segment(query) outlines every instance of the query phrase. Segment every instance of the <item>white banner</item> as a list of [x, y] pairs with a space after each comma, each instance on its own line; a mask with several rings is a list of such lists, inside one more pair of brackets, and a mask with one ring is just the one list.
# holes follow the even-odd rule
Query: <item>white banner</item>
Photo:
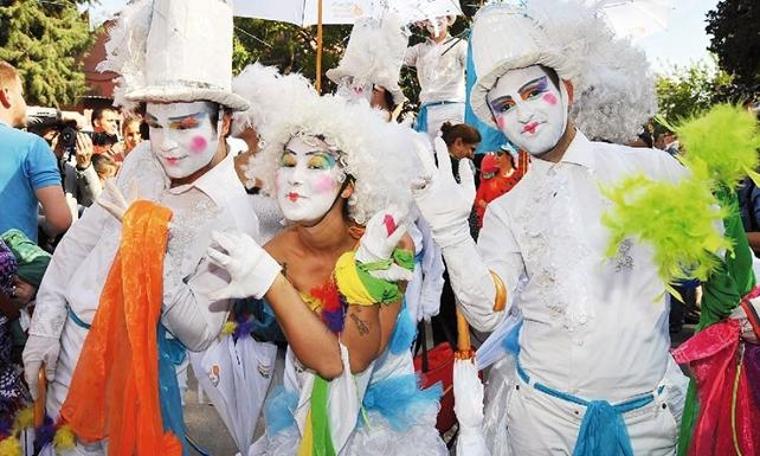
[[[353, 24], [357, 19], [368, 16], [375, 17], [380, 17], [388, 11], [394, 12], [409, 23], [433, 17], [462, 14], [458, 0], [322, 0], [323, 14], [323, 24]], [[234, 0], [233, 4], [235, 16], [256, 18], [287, 22], [303, 27], [311, 26], [318, 23], [318, 0]]]
[[[288, 22], [303, 27], [314, 25], [318, 23], [318, 0], [234, 0], [234, 15], [241, 17], [249, 17]], [[323, 0], [323, 24], [352, 24], [359, 18], [371, 15], [373, 8], [373, 0]]]

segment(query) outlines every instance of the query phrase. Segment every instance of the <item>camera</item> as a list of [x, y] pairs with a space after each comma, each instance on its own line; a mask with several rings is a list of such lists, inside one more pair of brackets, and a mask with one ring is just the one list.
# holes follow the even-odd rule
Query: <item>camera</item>
[[[27, 130], [46, 139], [50, 144], [55, 139], [62, 154], [61, 159], [70, 160], [76, 155], [77, 134], [82, 132], [75, 119], [66, 119], [63, 113], [58, 109], [45, 107], [28, 107], [27, 112]], [[119, 142], [118, 136], [101, 132], [83, 132], [91, 138], [94, 147], [109, 147]]]
[[42, 137], [51, 143], [54, 138], [57, 138], [58, 144], [63, 152], [63, 157], [69, 158], [76, 153], [76, 141], [79, 130], [76, 120], [68, 119], [64, 119], [61, 111], [55, 108], [41, 107], [29, 107], [27, 110], [27, 130]]

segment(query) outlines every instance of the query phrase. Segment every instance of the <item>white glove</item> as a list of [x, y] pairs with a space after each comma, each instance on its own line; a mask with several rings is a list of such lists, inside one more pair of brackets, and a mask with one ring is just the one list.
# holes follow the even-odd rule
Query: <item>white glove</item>
[[479, 456], [485, 456], [489, 454], [482, 429], [484, 415], [483, 410], [484, 388], [478, 376], [478, 370], [473, 360], [457, 360], [453, 367], [453, 383], [455, 402], [454, 409], [459, 425], [459, 432], [457, 444], [457, 454]]
[[114, 216], [117, 220], [122, 221], [124, 215], [132, 203], [139, 198], [137, 181], [133, 179], [130, 183], [129, 196], [125, 197], [121, 191], [115, 183], [113, 179], [109, 179], [105, 181], [103, 190], [97, 200], [98, 204]]
[[50, 382], [54, 380], [60, 349], [60, 339], [51, 337], [35, 335], [30, 335], [27, 341], [22, 355], [24, 367], [24, 374], [31, 396], [35, 401], [39, 395], [38, 392], [38, 377], [43, 361], [45, 365], [45, 373], [47, 381]]
[[225, 233], [213, 231], [212, 238], [224, 251], [212, 246], [208, 248], [207, 254], [211, 262], [224, 269], [229, 273], [231, 280], [228, 286], [219, 290], [209, 293], [209, 298], [215, 301], [233, 298], [239, 298], [254, 297], [260, 300], [266, 294], [281, 270], [281, 266], [254, 240], [248, 235], [241, 233]]
[[[401, 210], [393, 209], [379, 212], [370, 219], [366, 226], [365, 232], [361, 238], [355, 257], [356, 261], [364, 264], [385, 261], [391, 258], [394, 251], [407, 231], [406, 226], [402, 222]], [[369, 272], [373, 277], [391, 282], [406, 281], [411, 280], [412, 272], [393, 263], [387, 270], [377, 270]]]
[[458, 184], [454, 178], [447, 146], [441, 138], [435, 138], [434, 143], [438, 166], [436, 167], [432, 157], [427, 149], [419, 147], [416, 150], [423, 166], [424, 174], [413, 182], [412, 191], [415, 200], [424, 218], [431, 227], [434, 239], [443, 248], [460, 243], [470, 237], [470, 233], [468, 220], [472, 209], [476, 194], [473, 172], [468, 159], [459, 160], [459, 172], [461, 184]]

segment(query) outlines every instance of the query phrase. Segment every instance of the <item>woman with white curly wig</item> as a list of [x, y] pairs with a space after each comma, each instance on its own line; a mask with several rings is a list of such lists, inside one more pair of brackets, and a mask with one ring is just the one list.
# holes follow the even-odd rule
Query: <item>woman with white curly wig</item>
[[252, 164], [266, 191], [276, 198], [288, 226], [262, 248], [248, 236], [216, 232], [217, 248], [209, 249], [209, 255], [231, 278], [229, 285], [213, 296], [264, 298], [271, 305], [288, 341], [284, 387], [269, 400], [266, 408], [267, 432], [256, 445], [256, 454], [395, 454], [442, 455], [448, 452], [435, 427], [440, 389], [420, 391], [414, 371], [410, 349], [416, 326], [403, 304], [404, 289], [414, 267], [413, 244], [406, 232], [406, 213], [411, 202], [410, 184], [415, 163], [410, 130], [384, 122], [365, 105], [351, 105], [339, 97], [301, 94], [297, 106], [281, 108], [258, 127], [263, 147]]

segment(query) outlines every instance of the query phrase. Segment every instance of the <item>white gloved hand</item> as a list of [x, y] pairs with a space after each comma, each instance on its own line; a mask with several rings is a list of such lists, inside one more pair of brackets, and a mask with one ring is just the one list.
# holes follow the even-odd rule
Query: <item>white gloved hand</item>
[[479, 428], [482, 424], [484, 415], [483, 414], [484, 387], [480, 380], [477, 367], [473, 360], [458, 360], [454, 363], [453, 370], [453, 384], [455, 400], [454, 410], [461, 427]]
[[130, 206], [139, 198], [137, 181], [133, 179], [130, 183], [129, 194], [126, 198], [115, 183], [113, 179], [109, 179], [105, 181], [103, 190], [97, 200], [98, 204], [114, 216], [117, 220], [122, 221], [124, 215]]
[[45, 375], [48, 382], [54, 381], [60, 349], [60, 339], [51, 337], [36, 335], [30, 335], [27, 341], [22, 355], [24, 367], [24, 374], [31, 395], [35, 401], [38, 397], [38, 376], [43, 362], [45, 365]]
[[457, 454], [463, 454], [477, 456], [485, 456], [489, 454], [482, 429], [484, 417], [483, 408], [484, 388], [478, 376], [478, 370], [473, 360], [456, 360], [453, 367], [453, 383], [455, 402], [454, 409], [459, 425], [459, 432], [457, 444]]
[[469, 225], [468, 221], [476, 195], [473, 172], [468, 159], [462, 159], [459, 163], [459, 173], [461, 184], [458, 184], [454, 178], [447, 146], [441, 138], [435, 138], [434, 143], [438, 166], [436, 167], [432, 157], [427, 149], [420, 147], [416, 149], [423, 166], [424, 174], [413, 182], [412, 191], [415, 200], [424, 218], [431, 227], [434, 239], [443, 248], [460, 243], [470, 237]]
[[281, 270], [281, 266], [254, 240], [248, 235], [241, 233], [226, 233], [214, 231], [211, 237], [222, 250], [213, 246], [208, 248], [207, 254], [211, 262], [224, 269], [229, 273], [231, 280], [228, 286], [210, 293], [209, 298], [216, 301], [232, 298], [241, 298], [254, 297], [260, 300], [266, 294]]
[[[394, 251], [403, 237], [407, 232], [406, 226], [401, 223], [403, 217], [400, 210], [392, 208], [386, 211], [379, 212], [372, 217], [366, 225], [365, 232], [360, 240], [359, 246], [355, 254], [356, 261], [365, 264], [386, 261], [391, 258]], [[387, 270], [374, 270], [369, 272], [373, 277], [391, 282], [410, 281], [413, 272], [403, 268], [394, 263]]]

